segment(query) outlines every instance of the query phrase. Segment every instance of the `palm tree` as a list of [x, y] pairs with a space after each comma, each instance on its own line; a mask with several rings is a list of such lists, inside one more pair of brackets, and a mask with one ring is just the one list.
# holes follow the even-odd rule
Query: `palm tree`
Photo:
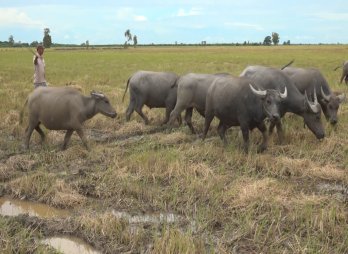
[[125, 43], [125, 47], [129, 46], [128, 45], [128, 42], [131, 41], [132, 41], [132, 36], [129, 29], [127, 29], [124, 35], [126, 38], [127, 39]]
[[137, 36], [135, 35], [134, 34], [133, 39], [134, 47], [136, 47], [138, 41], [137, 40]]

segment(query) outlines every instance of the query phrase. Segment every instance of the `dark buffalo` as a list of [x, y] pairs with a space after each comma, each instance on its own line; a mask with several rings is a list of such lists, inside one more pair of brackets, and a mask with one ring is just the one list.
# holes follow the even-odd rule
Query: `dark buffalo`
[[[287, 86], [288, 95], [286, 99], [282, 101], [280, 108], [281, 117], [283, 117], [287, 111], [298, 115], [304, 118], [305, 123], [318, 139], [321, 139], [325, 137], [325, 132], [321, 120], [321, 107], [317, 100], [316, 95], [314, 101], [315, 102], [310, 102], [306, 94], [304, 95], [299, 91], [292, 80], [281, 70], [275, 68], [259, 66], [249, 66], [242, 72], [241, 76], [245, 76], [249, 77], [263, 89], [275, 89], [280, 90]], [[281, 143], [283, 140], [283, 135], [282, 126], [280, 121], [272, 121], [270, 127], [270, 132], [274, 131], [272, 130], [276, 125]]]
[[229, 74], [222, 73], [216, 74], [202, 74], [190, 73], [180, 77], [177, 82], [177, 101], [174, 109], [171, 113], [169, 123], [171, 123], [179, 116], [180, 116], [183, 110], [186, 110], [185, 117], [185, 121], [193, 134], [196, 133], [192, 124], [192, 119], [193, 107], [204, 117], [205, 113], [205, 109], [206, 95], [208, 90], [210, 86], [217, 77], [225, 76], [229, 76]]
[[336, 124], [338, 120], [337, 116], [337, 112], [339, 108], [340, 103], [342, 103], [346, 95], [343, 94], [337, 95], [332, 92], [327, 81], [319, 70], [315, 68], [302, 68], [288, 67], [283, 70], [291, 79], [302, 94], [306, 92], [309, 98], [314, 100], [313, 91], [316, 91], [316, 95], [326, 118], [332, 125]]
[[[146, 125], [149, 121], [142, 111], [144, 104], [150, 108], [166, 108], [166, 112], [165, 119], [162, 124], [168, 123], [170, 112], [174, 109], [176, 102], [177, 94], [177, 90], [176, 81], [178, 77], [175, 73], [163, 72], [138, 71], [129, 78], [127, 84], [125, 92], [122, 99], [123, 101], [129, 85], [130, 93], [130, 100], [129, 105], [126, 112], [126, 120], [129, 121], [132, 113], [136, 111], [143, 119]], [[179, 123], [182, 118], [179, 119]]]
[[243, 77], [220, 77], [215, 80], [208, 90], [206, 98], [205, 123], [203, 138], [205, 138], [211, 122], [215, 116], [220, 120], [218, 128], [218, 133], [225, 144], [227, 143], [225, 135], [226, 130], [233, 126], [240, 126], [243, 135], [244, 143], [243, 147], [245, 152], [248, 152], [249, 146], [249, 131], [257, 127], [262, 133], [263, 137], [263, 141], [258, 150], [260, 152], [264, 151], [267, 147], [268, 136], [266, 127], [264, 121], [266, 117], [276, 120], [280, 118], [279, 106], [281, 105], [281, 100], [286, 99], [287, 95], [286, 86], [283, 94], [276, 90], [271, 89], [263, 90], [256, 90], [253, 86], [258, 87], [249, 78]]
[[348, 84], [348, 61], [345, 61], [342, 66], [337, 66], [339, 67], [335, 68], [335, 71], [340, 68], [342, 67], [342, 73], [340, 81], [340, 83], [342, 83], [344, 79], [347, 86]]
[[[88, 144], [83, 132], [83, 122], [91, 118], [98, 113], [102, 114], [109, 117], [115, 118], [117, 114], [107, 98], [104, 94], [97, 92], [91, 92], [91, 96], [83, 96], [77, 89], [68, 87], [38, 87], [28, 97], [26, 104], [28, 104], [29, 118], [29, 123], [26, 130], [24, 146], [27, 150], [29, 147], [29, 141], [34, 128], [40, 135], [43, 142], [46, 136], [40, 127], [42, 123], [48, 130], [67, 130], [62, 148], [63, 150], [66, 149], [68, 143], [75, 130], [88, 150]], [[21, 116], [21, 120], [22, 122], [23, 111], [22, 109]]]

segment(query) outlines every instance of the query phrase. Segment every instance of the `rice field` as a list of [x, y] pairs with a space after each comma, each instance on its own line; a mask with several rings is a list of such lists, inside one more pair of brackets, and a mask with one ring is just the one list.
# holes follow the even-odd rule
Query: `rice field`
[[[65, 218], [44, 218], [21, 215], [12, 217], [0, 215], [0, 249], [2, 253], [57, 253], [39, 240], [50, 236], [67, 235], [81, 238], [102, 253], [159, 253], [163, 254], [188, 253], [348, 253], [348, 103], [341, 104], [338, 114], [339, 120], [337, 128], [332, 128], [322, 116], [327, 138], [319, 142], [308, 128], [303, 128], [303, 119], [288, 113], [283, 120], [286, 143], [279, 145], [276, 134], [271, 137], [268, 149], [260, 155], [256, 151], [262, 137], [258, 130], [251, 132], [250, 153], [246, 155], [241, 148], [243, 143], [239, 128], [231, 128], [228, 132], [229, 145], [225, 148], [216, 132], [217, 122], [214, 121], [205, 141], [192, 134], [187, 126], [160, 126], [165, 109], [143, 109], [151, 123], [145, 126], [139, 115], [133, 113], [130, 122], [125, 122], [125, 112], [128, 105], [129, 91], [123, 103], [122, 98], [128, 78], [137, 70], [170, 71], [182, 75], [190, 72], [203, 73], [227, 72], [237, 76], [249, 65], [265, 65], [279, 68], [294, 59], [294, 67], [315, 67], [320, 69], [334, 91], [348, 93], [348, 86], [339, 83], [341, 72], [332, 70], [347, 59], [348, 45], [315, 45], [310, 46], [242, 47], [214, 46], [196, 47], [143, 47], [123, 49], [66, 50], [46, 49], [44, 54], [46, 65], [46, 77], [50, 86], [76, 85], [86, 96], [93, 90], [105, 92], [119, 115], [114, 119], [98, 115], [85, 123], [85, 132], [91, 148], [88, 152], [75, 133], [66, 151], [60, 151], [65, 132], [45, 130], [47, 141], [41, 146], [39, 134], [33, 133], [29, 152], [22, 148], [25, 125], [19, 125], [19, 114], [27, 96], [33, 89], [32, 79], [33, 73], [32, 54], [26, 49], [0, 49], [0, 196], [31, 201], [69, 210], [71, 215]], [[193, 121], [198, 133], [202, 132], [204, 119], [195, 111]]]

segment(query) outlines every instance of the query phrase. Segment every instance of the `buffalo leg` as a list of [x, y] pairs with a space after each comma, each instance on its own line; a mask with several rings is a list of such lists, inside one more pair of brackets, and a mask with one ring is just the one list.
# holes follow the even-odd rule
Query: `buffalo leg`
[[267, 149], [268, 139], [267, 129], [264, 123], [261, 123], [258, 127], [258, 128], [262, 134], [263, 135], [263, 139], [261, 145], [258, 147], [257, 152], [260, 153]]
[[82, 129], [80, 129], [76, 130], [76, 131], [83, 143], [87, 150], [89, 150], [89, 148], [86, 137], [85, 138], [84, 133]]
[[147, 126], [149, 124], [149, 120], [148, 119], [144, 114], [142, 111], [142, 110], [144, 103], [142, 102], [137, 101], [135, 109], [136, 112], [141, 116]]
[[274, 128], [275, 126], [277, 130], [278, 139], [279, 144], [282, 144], [284, 141], [284, 134], [282, 126], [281, 120], [277, 120], [279, 121], [273, 121], [270, 123], [269, 130], [269, 135], [272, 135]]
[[269, 135], [272, 135], [275, 125], [276, 125], [274, 121], [271, 121], [269, 127]]
[[135, 106], [135, 99], [131, 97], [129, 105], [126, 111], [126, 121], [129, 121], [132, 113], [134, 112]]
[[219, 125], [218, 126], [218, 133], [225, 146], [227, 146], [228, 143], [225, 135], [226, 129], [227, 129], [225, 125], [220, 121]]
[[182, 123], [182, 118], [180, 114], [177, 118], [176, 117], [179, 127]]
[[67, 130], [66, 135], [65, 133], [64, 141], [62, 146], [62, 150], [65, 150], [67, 147], [67, 145], [69, 142], [74, 130]]
[[214, 117], [215, 116], [211, 114], [207, 114], [206, 112], [205, 122], [203, 134], [202, 138], [203, 140], [205, 139], [211, 123]]
[[35, 129], [40, 135], [42, 144], [45, 140], [45, 135], [41, 128], [40, 129], [39, 123], [35, 128]]
[[166, 109], [165, 114], [165, 118], [162, 123], [162, 125], [163, 125], [167, 124], [170, 118], [171, 109], [173, 109], [167, 106]]
[[244, 144], [243, 145], [243, 149], [245, 153], [248, 153], [249, 147], [249, 128], [247, 127], [241, 127], [241, 129], [243, 137]]
[[32, 125], [28, 124], [30, 125], [26, 128], [26, 132], [24, 145], [25, 149], [29, 149], [29, 143], [32, 133], [35, 128]]
[[[342, 73], [340, 81], [340, 85], [342, 82], [344, 78], [345, 80], [346, 75], [343, 73]], [[346, 79], [345, 81], [347, 81]]]
[[191, 107], [192, 108], [187, 108], [185, 114], [185, 121], [188, 126], [190, 129], [193, 135], [194, 134], [196, 133], [192, 124], [192, 118], [193, 108]]
[[277, 133], [278, 135], [279, 144], [283, 144], [284, 140], [284, 132], [283, 130], [281, 121], [280, 120], [276, 122]]
[[24, 146], [25, 149], [29, 149], [29, 143], [31, 136], [35, 128], [38, 127], [40, 123], [36, 117], [33, 116], [29, 118], [29, 123], [27, 128], [26, 129], [25, 139]]
[[181, 112], [185, 109], [177, 105], [174, 108], [170, 113], [169, 120], [169, 124], [173, 124], [174, 120], [176, 119], [178, 122], [180, 126], [182, 122], [181, 116]]

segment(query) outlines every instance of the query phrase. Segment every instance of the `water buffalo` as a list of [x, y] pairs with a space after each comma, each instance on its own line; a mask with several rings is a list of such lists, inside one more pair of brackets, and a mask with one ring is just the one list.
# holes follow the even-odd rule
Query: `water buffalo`
[[[88, 150], [88, 144], [83, 132], [83, 122], [91, 118], [98, 113], [113, 118], [117, 115], [115, 110], [110, 104], [109, 100], [104, 94], [97, 92], [91, 92], [90, 96], [83, 96], [77, 89], [69, 87], [38, 87], [29, 95], [25, 104], [28, 104], [29, 118], [29, 123], [25, 135], [25, 141], [24, 145], [26, 149], [28, 149], [31, 135], [34, 129], [40, 134], [42, 141], [45, 139], [45, 135], [40, 126], [41, 122], [48, 130], [67, 130], [62, 148], [63, 150], [66, 149], [68, 143], [75, 130]], [[21, 122], [23, 115], [23, 109], [21, 115]]]
[[[286, 99], [282, 101], [280, 108], [281, 116], [282, 118], [286, 112], [291, 112], [304, 118], [305, 123], [318, 139], [321, 139], [325, 137], [325, 132], [321, 120], [321, 107], [317, 100], [316, 92], [314, 98], [314, 102], [310, 102], [306, 94], [304, 95], [299, 91], [292, 80], [281, 70], [275, 68], [260, 66], [249, 66], [239, 75], [249, 77], [263, 89], [276, 89], [280, 90], [287, 86], [288, 94]], [[281, 121], [272, 121], [270, 125], [270, 133], [272, 132], [274, 127], [277, 127], [280, 142], [283, 142], [283, 134]]]
[[283, 70], [291, 79], [302, 94], [306, 93], [310, 99], [314, 99], [313, 92], [315, 90], [319, 102], [326, 118], [333, 126], [337, 123], [337, 112], [339, 108], [339, 104], [343, 102], [345, 96], [344, 94], [336, 95], [332, 92], [326, 80], [318, 69], [314, 68], [302, 68], [288, 67]]
[[342, 67], [342, 73], [340, 81], [341, 84], [344, 79], [347, 86], [348, 84], [348, 60], [344, 62], [342, 66], [339, 66], [334, 69], [336, 71], [337, 69]]
[[180, 116], [182, 111], [186, 109], [185, 117], [185, 121], [193, 134], [196, 133], [192, 124], [192, 113], [194, 107], [204, 118], [205, 112], [205, 106], [206, 96], [208, 89], [215, 79], [220, 76], [229, 76], [229, 74], [222, 73], [216, 74], [202, 74], [190, 73], [180, 77], [177, 82], [177, 101], [174, 109], [171, 113], [169, 123], [171, 123], [179, 116]]
[[[123, 96], [123, 101], [129, 85], [130, 93], [130, 100], [129, 105], [126, 112], [126, 120], [129, 121], [132, 113], [136, 111], [143, 119], [146, 125], [149, 121], [142, 111], [144, 104], [150, 108], [166, 108], [166, 114], [163, 123], [164, 124], [168, 122], [170, 113], [174, 108], [176, 103], [177, 95], [177, 90], [176, 81], [179, 77], [174, 73], [164, 72], [138, 71], [129, 78], [127, 84], [124, 95]], [[181, 117], [177, 120], [181, 123]]]
[[270, 89], [264, 90], [256, 90], [253, 86], [257, 87], [248, 77], [218, 77], [209, 88], [206, 97], [205, 124], [203, 136], [203, 140], [205, 138], [211, 122], [215, 115], [220, 121], [218, 128], [218, 133], [225, 144], [227, 143], [225, 135], [226, 130], [232, 126], [240, 126], [243, 135], [244, 143], [243, 147], [245, 152], [248, 152], [249, 146], [249, 131], [256, 127], [262, 132], [263, 138], [263, 143], [258, 147], [258, 152], [264, 151], [267, 147], [268, 136], [266, 127], [264, 122], [264, 118], [268, 117], [274, 120], [280, 118], [279, 106], [281, 105], [281, 100], [286, 99], [287, 95], [287, 89], [285, 86], [283, 94], [277, 90]]

